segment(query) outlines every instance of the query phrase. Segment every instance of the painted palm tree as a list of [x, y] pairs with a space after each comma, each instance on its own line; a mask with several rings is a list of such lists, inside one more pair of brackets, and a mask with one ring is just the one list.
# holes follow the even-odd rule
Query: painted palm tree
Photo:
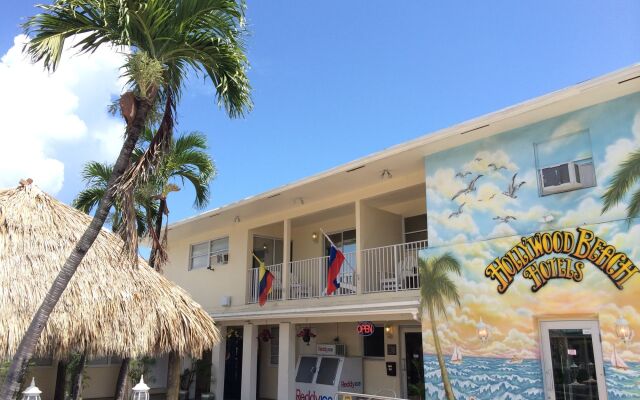
[[[602, 197], [603, 201], [602, 213], [606, 212], [623, 200], [640, 178], [640, 148], [630, 154], [625, 161], [621, 163], [612, 178], [607, 189]], [[634, 218], [639, 216], [640, 212], [640, 188], [636, 188], [631, 196], [627, 209], [627, 218]]]
[[447, 253], [441, 256], [425, 260], [419, 259], [421, 289], [421, 315], [426, 310], [429, 316], [436, 355], [441, 372], [441, 376], [444, 387], [445, 395], [448, 400], [454, 400], [455, 396], [449, 379], [437, 329], [437, 313], [446, 317], [446, 304], [452, 302], [460, 307], [460, 298], [455, 284], [448, 275], [450, 274], [461, 275], [461, 268], [459, 263], [451, 254]]
[[15, 354], [0, 393], [0, 399], [11, 399], [19, 387], [19, 382], [50, 315], [83, 258], [95, 240], [106, 220], [117, 193], [131, 191], [124, 186], [155, 167], [153, 162], [141, 163], [143, 168], [131, 169], [131, 155], [152, 111], [162, 109], [162, 118], [150, 150], [144, 160], [152, 160], [168, 142], [173, 128], [173, 114], [190, 70], [194, 70], [208, 78], [213, 84], [218, 104], [223, 106], [230, 117], [242, 116], [251, 109], [250, 87], [246, 73], [248, 65], [244, 48], [244, 5], [239, 1], [223, 0], [58, 0], [50, 4], [40, 5], [41, 12], [29, 19], [24, 25], [25, 31], [31, 39], [24, 48], [34, 62], [42, 62], [52, 73], [59, 65], [65, 44], [68, 40], [80, 35], [71, 46], [81, 54], [90, 53], [102, 46], [126, 47], [132, 52], [122, 70], [128, 80], [129, 91], [122, 95], [120, 100], [121, 112], [127, 123], [123, 145], [116, 161], [103, 198], [98, 204], [93, 220], [66, 261], [36, 313]]

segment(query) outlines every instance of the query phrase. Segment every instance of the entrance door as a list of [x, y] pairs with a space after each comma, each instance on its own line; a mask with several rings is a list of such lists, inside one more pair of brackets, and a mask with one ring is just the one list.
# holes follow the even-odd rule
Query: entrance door
[[227, 333], [225, 363], [224, 386], [224, 399], [235, 400], [240, 399], [241, 394], [242, 360], [243, 327], [227, 327]]
[[424, 360], [422, 346], [422, 331], [418, 328], [404, 328], [402, 331], [402, 347], [400, 355], [401, 361], [403, 394], [407, 399], [414, 400], [420, 400], [424, 398]]
[[541, 321], [542, 353], [544, 373], [545, 395], [547, 400], [606, 400], [606, 393], [598, 321], [576, 320], [574, 321]]

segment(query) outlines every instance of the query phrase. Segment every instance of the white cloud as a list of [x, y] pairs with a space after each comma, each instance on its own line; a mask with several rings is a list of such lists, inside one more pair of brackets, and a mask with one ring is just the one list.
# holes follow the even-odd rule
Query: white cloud
[[635, 114], [631, 130], [632, 136], [631, 138], [623, 138], [619, 139], [612, 144], [606, 147], [604, 162], [600, 163], [597, 169], [598, 182], [604, 184], [598, 186], [604, 188], [609, 182], [609, 180], [622, 161], [626, 160], [629, 154], [640, 146], [640, 111]]
[[112, 49], [103, 48], [90, 55], [77, 56], [73, 50], [65, 49], [57, 72], [50, 74], [43, 70], [42, 64], [34, 65], [22, 54], [22, 47], [28, 39], [23, 35], [14, 37], [14, 44], [0, 59], [0, 86], [3, 90], [0, 102], [3, 118], [2, 146], [0, 146], [0, 187], [13, 187], [22, 178], [32, 177], [36, 184], [49, 193], [56, 194], [62, 189], [65, 178], [65, 164], [70, 162], [78, 165], [92, 159], [114, 161], [121, 145], [124, 126], [120, 121], [107, 115], [106, 108], [112, 97], [119, 95], [122, 84], [119, 74], [119, 67], [123, 64], [124, 55]]

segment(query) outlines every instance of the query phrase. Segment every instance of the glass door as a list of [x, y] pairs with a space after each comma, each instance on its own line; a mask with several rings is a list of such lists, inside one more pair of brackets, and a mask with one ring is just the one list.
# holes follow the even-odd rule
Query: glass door
[[597, 321], [574, 321], [541, 321], [542, 351], [546, 400], [587, 400], [606, 399], [606, 392], [599, 332], [599, 327]]

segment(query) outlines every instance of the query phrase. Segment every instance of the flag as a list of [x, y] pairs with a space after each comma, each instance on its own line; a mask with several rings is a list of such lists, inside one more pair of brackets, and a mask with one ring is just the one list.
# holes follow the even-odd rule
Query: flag
[[340, 286], [338, 280], [338, 276], [345, 258], [344, 254], [339, 250], [335, 246], [333, 243], [331, 243], [330, 252], [328, 263], [329, 265], [328, 269], [327, 290], [327, 295], [333, 294]]
[[271, 292], [274, 276], [271, 272], [266, 269], [264, 262], [259, 262], [259, 303], [261, 307], [266, 303], [268, 294]]

